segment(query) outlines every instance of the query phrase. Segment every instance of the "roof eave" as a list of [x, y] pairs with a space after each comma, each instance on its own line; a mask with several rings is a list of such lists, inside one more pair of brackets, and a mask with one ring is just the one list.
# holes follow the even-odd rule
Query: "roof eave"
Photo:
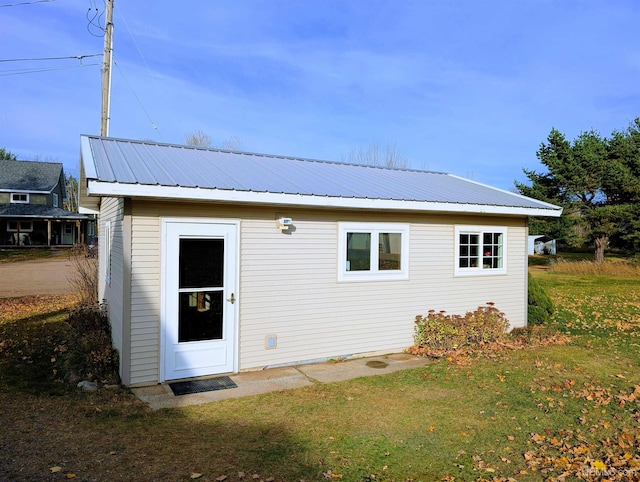
[[88, 180], [87, 192], [89, 196], [126, 197], [173, 199], [200, 201], [232, 202], [289, 205], [294, 206], [343, 208], [352, 209], [433, 212], [440, 212], [476, 214], [494, 214], [498, 215], [559, 217], [562, 212], [561, 207], [544, 208], [438, 202], [383, 199], [354, 198], [247, 191], [193, 188], [174, 186], [168, 186], [114, 183]]
[[43, 194], [45, 195], [49, 194], [54, 190], [52, 189], [48, 190], [44, 190], [22, 189], [9, 189], [1, 188], [0, 192], [15, 193], [39, 194]]

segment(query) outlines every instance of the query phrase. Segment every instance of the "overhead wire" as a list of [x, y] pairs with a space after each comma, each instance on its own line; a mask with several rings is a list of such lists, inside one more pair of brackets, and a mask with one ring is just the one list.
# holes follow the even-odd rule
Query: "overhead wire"
[[95, 66], [99, 66], [103, 64], [100, 63], [94, 63], [90, 64], [85, 64], [73, 66], [60, 66], [44, 68], [22, 69], [4, 70], [0, 71], [0, 76], [6, 76], [33, 73], [63, 70]]
[[44, 61], [59, 60], [76, 59], [82, 61], [83, 58], [87, 58], [101, 56], [104, 54], [90, 54], [88, 55], [65, 56], [63, 57], [53, 57], [31, 58], [5, 59], [0, 59], [0, 62], [9, 62], [30, 61]]
[[150, 122], [152, 127], [156, 132], [162, 141], [164, 141], [164, 139], [153, 120], [147, 111], [139, 98], [131, 85], [124, 74], [118, 63], [114, 61], [114, 65], [115, 65], [118, 71], [122, 76], [126, 84], [135, 98], [139, 105], [142, 110]]
[[56, 0], [33, 0], [33, 1], [10, 4], [0, 5], [0, 8], [7, 7], [11, 7], [27, 5], [42, 3], [54, 2]]
[[[105, 8], [101, 13], [96, 4], [93, 0], [90, 0], [90, 5], [87, 11], [86, 16], [88, 22], [87, 29], [90, 34], [95, 37], [104, 37], [105, 33], [105, 26], [101, 22], [102, 17], [106, 14], [106, 3]], [[97, 35], [93, 32], [91, 27], [101, 32]], [[90, 19], [90, 12], [94, 11], [93, 15]]]
[[[148, 113], [144, 106], [131, 85], [128, 81], [119, 65], [114, 60], [114, 63], [134, 96], [138, 102], [138, 103], [150, 122], [152, 127], [157, 133], [161, 140], [164, 141], [164, 139], [155, 123]], [[117, 12], [118, 17], [121, 18], [140, 56], [144, 63], [150, 77], [155, 81], [155, 79], [152, 74], [151, 69], [134, 36], [125, 17], [119, 12]]]

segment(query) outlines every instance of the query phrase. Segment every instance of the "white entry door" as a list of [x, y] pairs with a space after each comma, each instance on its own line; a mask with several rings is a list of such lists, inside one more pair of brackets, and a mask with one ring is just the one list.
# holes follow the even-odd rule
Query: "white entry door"
[[198, 220], [163, 220], [164, 242], [163, 299], [162, 325], [163, 329], [163, 380], [168, 380], [225, 373], [234, 371], [236, 339], [235, 315], [236, 307], [236, 225]]

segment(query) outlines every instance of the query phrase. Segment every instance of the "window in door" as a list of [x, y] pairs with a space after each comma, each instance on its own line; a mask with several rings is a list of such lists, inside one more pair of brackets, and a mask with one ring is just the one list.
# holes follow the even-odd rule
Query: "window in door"
[[223, 327], [224, 257], [224, 239], [205, 239], [181, 238], [179, 252], [179, 303], [178, 342], [188, 342], [219, 339], [224, 338]]

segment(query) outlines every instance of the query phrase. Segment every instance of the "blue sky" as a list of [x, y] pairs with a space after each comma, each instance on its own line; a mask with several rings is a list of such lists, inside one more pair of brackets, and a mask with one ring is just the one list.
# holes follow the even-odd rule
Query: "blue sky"
[[[350, 151], [375, 144], [395, 146], [413, 168], [449, 172], [510, 191], [515, 180], [524, 181], [523, 168], [541, 170], [535, 152], [554, 126], [570, 139], [591, 128], [605, 135], [626, 128], [640, 113], [640, 4], [635, 0], [393, 0], [247, 0], [133, 1], [114, 0], [114, 60], [110, 136], [182, 144], [187, 134], [199, 130], [208, 134], [216, 146], [235, 136], [246, 151], [341, 161]], [[100, 56], [68, 60], [19, 62], [10, 60], [101, 54], [104, 46], [99, 30], [89, 27], [87, 17], [104, 11], [103, 0], [57, 0], [10, 6], [35, 0], [0, 0], [0, 145], [22, 158], [62, 161], [66, 170], [77, 176], [81, 133], [98, 134], [100, 125]]]

